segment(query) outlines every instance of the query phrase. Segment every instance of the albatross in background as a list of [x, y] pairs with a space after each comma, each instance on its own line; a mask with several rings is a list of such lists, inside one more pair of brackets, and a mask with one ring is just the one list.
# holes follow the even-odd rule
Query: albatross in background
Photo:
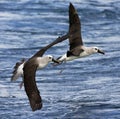
[[65, 35], [61, 37], [59, 37], [54, 41], [50, 44], [45, 47], [44, 47], [40, 50], [34, 55], [29, 59], [27, 61], [23, 59], [21, 62], [16, 63], [16, 66], [14, 67], [13, 76], [12, 75], [11, 80], [15, 80], [19, 77], [22, 76], [23, 78], [24, 85], [26, 93], [28, 97], [32, 110], [34, 111], [42, 108], [42, 101], [39, 91], [37, 87], [35, 78], [36, 72], [36, 70], [44, 68], [48, 63], [54, 61], [52, 62], [59, 63], [58, 61], [53, 58], [53, 56], [49, 55], [43, 56], [43, 55], [47, 49], [48, 49], [54, 45], [67, 39], [68, 38], [68, 34]]
[[70, 48], [69, 46], [69, 51], [66, 51], [68, 52], [58, 58], [58, 60], [62, 62], [64, 61], [67, 62], [65, 61], [70, 61], [75, 59], [83, 57], [88, 56], [92, 54], [99, 53], [104, 54], [103, 50], [102, 52], [98, 47], [89, 47], [83, 46], [83, 43], [81, 33], [81, 25], [79, 17], [76, 10], [72, 4], [73, 3], [70, 3], [69, 8], [69, 42]]

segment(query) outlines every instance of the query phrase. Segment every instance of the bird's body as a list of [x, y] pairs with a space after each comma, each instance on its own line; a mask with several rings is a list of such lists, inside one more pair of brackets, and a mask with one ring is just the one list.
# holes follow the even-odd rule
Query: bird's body
[[63, 61], [72, 61], [72, 60], [84, 57], [88, 56], [94, 53], [96, 53], [96, 51], [94, 51], [92, 47], [89, 47], [81, 46], [81, 51], [79, 55], [77, 56], [76, 56], [70, 52], [69, 51], [57, 59], [62, 62]]
[[[53, 56], [49, 55], [45, 55], [47, 56], [40, 57], [36, 57], [32, 58], [28, 61], [27, 62], [32, 64], [33, 65], [37, 66], [37, 70], [39, 70], [44, 68], [49, 64], [47, 63], [52, 62], [53, 58]], [[23, 71], [22, 65], [24, 68], [24, 64], [26, 63], [22, 64], [21, 69], [20, 67], [21, 74]]]
[[[27, 61], [28, 60], [22, 59], [19, 63], [18, 61], [14, 67], [13, 76], [12, 74], [11, 81], [15, 81], [20, 77], [24, 78], [22, 77], [24, 76], [23, 73], [23, 68], [25, 64]], [[39, 54], [39, 50], [31, 59], [30, 57], [31, 61], [32, 61], [37, 63], [38, 67], [37, 68], [38, 70], [44, 68], [46, 65], [47, 67], [47, 65], [49, 61], [47, 63], [46, 60], [48, 56], [49, 58], [49, 55], [44, 56], [40, 57]], [[49, 46], [51, 47], [53, 45], [63, 41], [64, 40], [68, 38], [68, 34], [65, 35], [61, 37], [58, 37], [54, 42], [48, 45]], [[44, 47], [43, 49], [40, 50], [44, 52]], [[50, 57], [52, 57], [51, 55]]]
[[88, 56], [92, 54], [99, 53], [100, 53], [104, 54], [105, 53], [98, 48], [96, 47], [87, 47], [83, 45], [82, 37], [81, 32], [81, 25], [79, 17], [76, 10], [72, 4], [73, 3], [70, 3], [69, 10], [69, 49], [65, 54], [58, 58], [58, 60], [62, 62], [64, 61], [67, 62], [65, 61], [70, 61], [76, 59]]
[[[45, 55], [47, 56], [39, 57], [35, 57], [30, 60], [32, 63], [33, 64], [34, 62], [37, 67], [37, 70], [39, 70], [47, 66], [50, 61], [51, 63], [52, 58], [52, 56], [50, 55]], [[28, 60], [23, 60], [25, 61], [17, 62], [14, 68], [13, 74], [11, 80], [11, 81], [15, 81], [16, 80], [20, 77], [22, 77], [23, 79], [24, 74], [23, 70], [24, 66], [27, 61]], [[50, 57], [51, 59], [49, 59]], [[20, 86], [22, 86], [21, 84]]]
[[41, 97], [39, 93], [39, 91], [36, 85], [35, 80], [36, 71], [42, 69], [47, 66], [48, 63], [53, 61], [53, 57], [50, 55], [41, 57], [37, 56], [39, 57], [36, 56], [29, 59], [28, 60], [25, 64], [23, 69], [24, 73], [24, 82], [25, 90], [29, 99], [30, 103], [31, 106], [33, 111], [37, 110], [42, 108], [42, 101]]
[[27, 60], [22, 61], [17, 63], [16, 64], [14, 68], [13, 74], [11, 78], [11, 80], [17, 80], [21, 75], [23, 78], [23, 79], [25, 90], [29, 100], [32, 110], [34, 111], [42, 108], [42, 101], [39, 90], [38, 89], [36, 83], [36, 78], [35, 80], [36, 75], [36, 71], [40, 69], [42, 69], [47, 66], [47, 65], [49, 62], [53, 62], [57, 63], [59, 62], [52, 57], [54, 56], [49, 55], [43, 56], [44, 52], [54, 45], [67, 39], [68, 38], [68, 34], [66, 35], [65, 35], [61, 37], [59, 37], [54, 41], [45, 47], [44, 47], [36, 53], [30, 58]]

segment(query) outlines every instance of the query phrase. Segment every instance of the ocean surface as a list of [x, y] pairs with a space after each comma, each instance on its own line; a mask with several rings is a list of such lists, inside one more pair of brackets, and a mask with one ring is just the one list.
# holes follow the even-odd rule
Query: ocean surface
[[[120, 0], [0, 0], [0, 119], [120, 119]], [[67, 33], [69, 28], [68, 9], [70, 1], [72, 2], [78, 12], [79, 16], [81, 20], [82, 34], [84, 45], [89, 46], [96, 46], [105, 51], [105, 55], [99, 54], [95, 54], [88, 57], [79, 59], [69, 62], [63, 64], [55, 67], [50, 64], [45, 68], [43, 70], [37, 71], [36, 77], [37, 85], [40, 91], [42, 97], [43, 103], [43, 109], [33, 112], [30, 107], [29, 102], [23, 87], [21, 90], [19, 87], [19, 85], [22, 80], [21, 78], [15, 82], [11, 82], [11, 77], [14, 65], [23, 58], [29, 58], [41, 48], [49, 44], [59, 36], [61, 36]], [[66, 52], [69, 48], [68, 44], [68, 40], [54, 46], [44, 54], [51, 54], [56, 58], [60, 56]], [[62, 73], [59, 71], [62, 70]]]

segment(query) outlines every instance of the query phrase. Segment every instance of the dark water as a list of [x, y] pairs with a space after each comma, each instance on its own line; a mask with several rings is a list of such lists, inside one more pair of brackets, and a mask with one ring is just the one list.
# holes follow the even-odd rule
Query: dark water
[[[69, 119], [120, 119], [120, 51], [120, 0], [70, 0], [10, 0], [0, 0], [0, 119]], [[82, 29], [82, 34], [84, 41], [85, 45], [90, 46], [98, 46], [106, 52], [105, 56], [97, 54], [71, 62], [69, 62], [64, 65], [59, 66], [55, 67], [49, 65], [43, 70], [37, 72], [36, 80], [43, 100], [43, 109], [35, 112], [31, 111], [27, 97], [23, 87], [20, 91], [19, 87], [20, 79], [16, 82], [11, 83], [10, 80], [11, 74], [14, 64], [22, 58], [29, 58], [37, 51], [42, 47], [48, 44], [60, 36], [68, 31], [68, 7], [70, 1], [73, 3], [76, 8], [81, 19]], [[51, 54], [57, 57], [64, 53], [68, 48], [68, 40], [55, 46], [46, 52], [46, 54]], [[64, 69], [62, 74], [58, 74], [61, 69]]]

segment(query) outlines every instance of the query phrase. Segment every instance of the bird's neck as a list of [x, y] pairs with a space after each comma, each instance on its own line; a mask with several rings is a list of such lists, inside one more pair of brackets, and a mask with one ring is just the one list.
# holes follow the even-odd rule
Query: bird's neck
[[37, 59], [38, 61], [38, 68], [36, 69], [40, 69], [46, 67], [49, 62], [49, 61], [44, 60], [43, 57]]
[[80, 56], [85, 57], [83, 56], [87, 56], [93, 54], [92, 49], [91, 47], [82, 46], [82, 49], [85, 51], [81, 53]]
[[92, 47], [84, 47], [85, 50], [88, 55], [94, 54], [93, 53]]

